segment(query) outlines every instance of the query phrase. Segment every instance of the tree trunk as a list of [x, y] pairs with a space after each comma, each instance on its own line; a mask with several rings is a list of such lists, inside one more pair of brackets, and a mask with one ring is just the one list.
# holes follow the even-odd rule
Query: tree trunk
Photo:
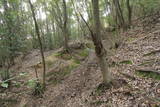
[[127, 0], [126, 2], [128, 13], [128, 24], [130, 27], [131, 24], [132, 12], [130, 4], [130, 0]]
[[120, 27], [123, 28], [124, 31], [126, 29], [126, 27], [123, 15], [122, 10], [120, 6], [119, 0], [113, 0], [113, 3], [115, 7], [116, 14], [119, 24]]
[[37, 22], [34, 10], [34, 8], [30, 0], [29, 1], [30, 6], [32, 13], [33, 18], [35, 25], [36, 33], [39, 41], [40, 49], [42, 59], [43, 67], [43, 86], [44, 90], [46, 86], [45, 80], [46, 68], [45, 59], [43, 51], [43, 47], [40, 35], [39, 27]]
[[108, 70], [107, 60], [106, 62], [105, 58], [105, 50], [102, 43], [101, 37], [101, 33], [100, 28], [101, 28], [99, 14], [99, 0], [92, 0], [93, 9], [93, 13], [94, 27], [94, 31], [95, 31], [92, 36], [93, 41], [95, 46], [95, 51], [98, 58], [102, 73], [103, 78], [103, 82], [106, 84], [108, 84], [111, 80], [111, 76], [109, 71]]
[[64, 14], [63, 18], [64, 22], [63, 25], [64, 23], [62, 30], [62, 31], [64, 38], [64, 47], [66, 51], [69, 51], [68, 41], [69, 39], [68, 30], [67, 26], [68, 22], [68, 16], [67, 11], [66, 0], [63, 0], [63, 16]]

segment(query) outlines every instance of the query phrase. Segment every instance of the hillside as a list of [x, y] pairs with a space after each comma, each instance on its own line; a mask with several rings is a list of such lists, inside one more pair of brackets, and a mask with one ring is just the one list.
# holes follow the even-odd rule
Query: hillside
[[[28, 85], [28, 81], [36, 77], [36, 73], [34, 71], [34, 67], [37, 67], [38, 76], [41, 81], [42, 67], [41, 63], [40, 54], [38, 50], [32, 50], [19, 64], [19, 60], [12, 68], [13, 71], [19, 71], [17, 72], [13, 72], [14, 75], [20, 74], [23, 75], [13, 80], [14, 84], [9, 89], [5, 90], [1, 90], [0, 96], [1, 100], [0, 105], [7, 107], [159, 107], [160, 105], [160, 63], [160, 21], [160, 16], [156, 14], [155, 16], [149, 17], [142, 20], [135, 20], [133, 28], [125, 32], [120, 34], [122, 38], [124, 38], [122, 43], [117, 49], [113, 49], [113, 55], [108, 59], [109, 65], [109, 71], [111, 71], [113, 76], [113, 80], [110, 86], [105, 86], [101, 84], [102, 80], [101, 71], [97, 61], [92, 42], [82, 43], [84, 46], [78, 45], [78, 49], [74, 47], [77, 43], [73, 45], [73, 51], [71, 55], [67, 54], [60, 54], [61, 49], [45, 52], [45, 56], [47, 65], [47, 73], [46, 77], [47, 83], [47, 88], [44, 93], [40, 96], [34, 96], [33, 93], [34, 90]], [[156, 20], [152, 20], [153, 17]], [[32, 84], [31, 80], [29, 84]], [[142, 24], [145, 22], [146, 25]]]

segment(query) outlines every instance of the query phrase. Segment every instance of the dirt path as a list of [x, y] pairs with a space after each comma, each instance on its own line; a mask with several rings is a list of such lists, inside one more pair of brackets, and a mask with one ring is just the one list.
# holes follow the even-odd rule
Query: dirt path
[[[81, 105], [81, 107], [84, 103], [86, 99], [84, 98], [83, 97], [84, 92], [90, 94], [92, 88], [93, 89], [94, 89], [98, 83], [96, 83], [98, 79], [99, 82], [100, 75], [98, 74], [101, 74], [95, 71], [99, 68], [97, 68], [96, 58], [94, 52], [91, 52], [89, 56], [82, 64], [82, 65], [77, 68], [73, 71], [72, 72], [69, 77], [65, 77], [67, 78], [60, 84], [54, 87], [52, 86], [47, 87], [46, 94], [45, 92], [44, 96], [48, 96], [39, 100], [39, 104], [43, 105], [41, 106], [54, 107], [77, 107]], [[85, 106], [87, 106], [86, 104]]]

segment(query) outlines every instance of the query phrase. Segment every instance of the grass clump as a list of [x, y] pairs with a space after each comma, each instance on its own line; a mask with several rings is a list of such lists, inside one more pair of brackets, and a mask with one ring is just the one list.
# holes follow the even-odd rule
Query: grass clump
[[28, 87], [33, 89], [33, 93], [31, 93], [35, 96], [42, 95], [44, 91], [44, 89], [42, 83], [39, 83], [41, 82], [37, 79], [32, 79], [28, 81], [27, 84]]

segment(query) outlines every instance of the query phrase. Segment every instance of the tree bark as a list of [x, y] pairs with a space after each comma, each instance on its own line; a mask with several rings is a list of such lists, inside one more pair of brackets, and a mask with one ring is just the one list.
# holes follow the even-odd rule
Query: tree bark
[[122, 10], [120, 6], [119, 0], [113, 0], [113, 3], [115, 7], [116, 14], [119, 24], [120, 27], [123, 28], [124, 31], [126, 29], [126, 27], [123, 15]]
[[130, 4], [130, 0], [126, 0], [126, 2], [128, 13], [128, 23], [129, 27], [131, 24], [132, 12], [132, 10]]
[[63, 16], [64, 14], [63, 19], [64, 21], [63, 25], [64, 23], [62, 30], [62, 31], [64, 38], [64, 47], [67, 52], [69, 51], [68, 40], [69, 40], [68, 27], [67, 29], [68, 19], [67, 8], [66, 4], [66, 0], [63, 0]]
[[94, 43], [95, 47], [95, 51], [98, 58], [102, 73], [103, 78], [103, 82], [106, 84], [110, 83], [111, 81], [111, 76], [109, 70], [108, 72], [108, 67], [107, 62], [105, 58], [105, 50], [103, 46], [101, 36], [102, 36], [101, 34], [100, 27], [101, 29], [99, 14], [99, 0], [92, 0], [93, 9], [93, 13], [94, 27], [94, 31], [95, 31], [92, 36], [92, 39]]
[[42, 59], [43, 67], [43, 86], [44, 90], [46, 86], [45, 79], [46, 81], [45, 77], [46, 73], [46, 68], [45, 59], [43, 51], [43, 47], [40, 35], [39, 27], [37, 22], [35, 14], [33, 5], [30, 0], [29, 1], [30, 6], [32, 13], [33, 18], [35, 25], [36, 33], [39, 41], [40, 49]]

